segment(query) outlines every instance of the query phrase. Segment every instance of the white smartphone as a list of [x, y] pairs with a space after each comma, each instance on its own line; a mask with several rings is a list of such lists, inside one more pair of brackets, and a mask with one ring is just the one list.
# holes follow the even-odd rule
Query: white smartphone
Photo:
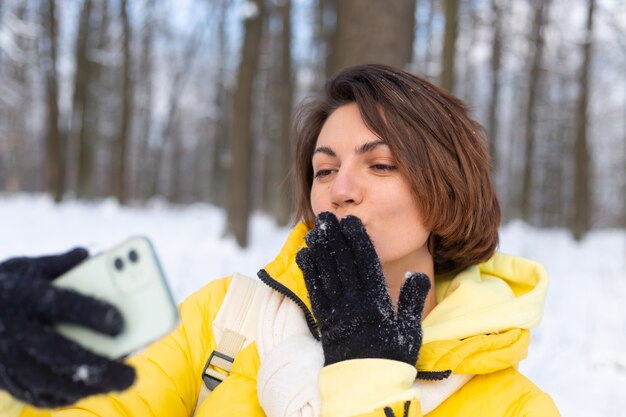
[[122, 332], [115, 336], [110, 336], [76, 325], [60, 323], [55, 326], [59, 333], [97, 354], [114, 359], [125, 356], [142, 348], [173, 330], [180, 321], [177, 308], [156, 254], [150, 241], [144, 237], [133, 237], [107, 251], [91, 257], [53, 281], [55, 286], [74, 289], [82, 294], [96, 297], [113, 305], [119, 309], [124, 319], [124, 327]]

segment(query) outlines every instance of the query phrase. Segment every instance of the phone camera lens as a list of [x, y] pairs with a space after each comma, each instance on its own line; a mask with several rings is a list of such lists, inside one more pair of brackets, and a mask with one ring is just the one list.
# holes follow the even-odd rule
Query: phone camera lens
[[116, 269], [120, 271], [124, 268], [124, 264], [121, 258], [116, 258], [114, 262], [114, 265]]
[[135, 263], [138, 261], [139, 257], [136, 251], [135, 250], [131, 250], [128, 254], [129, 258], [131, 262]]

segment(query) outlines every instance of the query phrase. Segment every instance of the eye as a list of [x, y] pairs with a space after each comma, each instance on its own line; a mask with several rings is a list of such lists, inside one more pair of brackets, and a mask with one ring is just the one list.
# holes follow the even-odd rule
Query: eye
[[381, 172], [388, 172], [393, 171], [397, 169], [397, 166], [393, 165], [385, 164], [375, 164], [370, 167], [373, 169], [373, 170]]
[[318, 179], [321, 178], [325, 177], [331, 174], [332, 172], [332, 170], [328, 169], [324, 169], [317, 171], [314, 175], [314, 177]]

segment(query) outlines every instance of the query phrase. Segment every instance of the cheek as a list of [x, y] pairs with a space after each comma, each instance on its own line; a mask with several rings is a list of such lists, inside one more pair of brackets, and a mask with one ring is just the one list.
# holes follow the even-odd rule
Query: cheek
[[382, 201], [377, 205], [377, 217], [384, 220], [376, 223], [376, 226], [370, 232], [374, 241], [376, 250], [382, 262], [407, 255], [412, 252], [424, 250], [427, 244], [430, 233], [423, 224], [417, 205], [410, 194], [403, 192], [396, 192], [393, 198]]
[[371, 231], [370, 235], [374, 243], [375, 249], [382, 263], [405, 257], [410, 254], [427, 250], [427, 244], [430, 233], [418, 222], [414, 220], [413, 221], [386, 223]]
[[325, 198], [324, 194], [322, 189], [318, 186], [313, 185], [310, 194], [311, 207], [313, 211], [316, 216], [320, 213], [324, 211], [329, 211], [329, 205], [328, 198]]

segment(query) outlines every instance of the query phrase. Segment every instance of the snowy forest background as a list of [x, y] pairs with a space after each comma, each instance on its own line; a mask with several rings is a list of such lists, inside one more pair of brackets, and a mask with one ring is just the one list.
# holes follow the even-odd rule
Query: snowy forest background
[[17, 192], [49, 192], [57, 202], [67, 198], [87, 200], [113, 196], [123, 204], [141, 205], [155, 197], [182, 204], [201, 201], [228, 209], [227, 233], [233, 233], [241, 246], [246, 246], [248, 215], [256, 210], [268, 213], [282, 226], [288, 223], [291, 210], [288, 174], [290, 114], [301, 99], [320, 90], [326, 78], [340, 68], [360, 62], [382, 62], [409, 69], [455, 92], [469, 104], [489, 134], [497, 186], [507, 222], [517, 218], [537, 227], [565, 227], [579, 239], [588, 229], [626, 227], [626, 3], [622, 0], [443, 0], [249, 0], [1, 0], [0, 5], [0, 189], [9, 194]]
[[15, 255], [59, 252], [75, 245], [86, 245], [94, 251], [114, 244], [132, 234], [145, 234], [154, 241], [178, 301], [211, 279], [236, 271], [252, 275], [274, 257], [286, 235], [291, 215], [289, 133], [290, 117], [298, 102], [320, 90], [328, 76], [348, 65], [365, 62], [382, 62], [408, 69], [454, 92], [468, 103], [488, 133], [494, 160], [493, 171], [504, 214], [501, 250], [545, 263], [552, 280], [544, 322], [534, 334], [530, 355], [520, 369], [552, 395], [564, 416], [626, 416], [626, 310], [622, 304], [626, 294], [626, 0], [613, 0], [0, 0], [0, 259]]

